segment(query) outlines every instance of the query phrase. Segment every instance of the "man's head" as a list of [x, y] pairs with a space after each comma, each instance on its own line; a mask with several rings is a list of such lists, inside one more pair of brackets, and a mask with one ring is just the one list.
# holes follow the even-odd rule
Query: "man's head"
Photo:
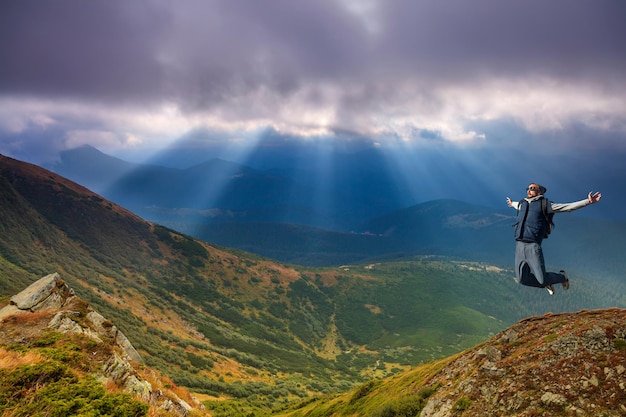
[[527, 191], [527, 197], [533, 197], [545, 194], [547, 190], [545, 187], [537, 183], [532, 183], [528, 186]]

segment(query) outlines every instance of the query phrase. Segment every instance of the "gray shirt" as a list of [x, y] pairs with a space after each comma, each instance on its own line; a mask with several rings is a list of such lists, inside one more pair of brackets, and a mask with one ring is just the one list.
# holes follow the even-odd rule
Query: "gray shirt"
[[[548, 213], [570, 212], [584, 207], [591, 204], [587, 198], [579, 201], [567, 203], [557, 203], [549, 201], [548, 209]], [[511, 207], [517, 210], [519, 209], [519, 201], [511, 201]], [[537, 196], [529, 198], [525, 198], [526, 201], [531, 202], [539, 199], [544, 196]]]

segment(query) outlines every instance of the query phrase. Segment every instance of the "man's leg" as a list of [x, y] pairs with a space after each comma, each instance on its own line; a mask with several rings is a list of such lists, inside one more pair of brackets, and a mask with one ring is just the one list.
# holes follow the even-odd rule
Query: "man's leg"
[[526, 254], [532, 273], [536, 277], [538, 282], [543, 282], [542, 286], [546, 288], [551, 295], [554, 294], [554, 284], [562, 284], [564, 289], [569, 289], [569, 280], [564, 271], [560, 271], [560, 273], [546, 272], [542, 248], [539, 244], [531, 244], [533, 247], [526, 248], [528, 253]]
[[555, 284], [562, 284], [567, 282], [568, 280], [567, 276], [563, 273], [561, 273], [547, 272], [545, 276], [546, 282], [546, 284], [554, 285]]
[[550, 284], [545, 281], [546, 274], [544, 261], [542, 249], [540, 245], [536, 243], [525, 243], [523, 248], [524, 254], [525, 259], [529, 266], [531, 275], [533, 276], [539, 285], [538, 286], [542, 288]]
[[515, 260], [516, 272], [516, 278], [519, 284], [527, 286], [542, 288], [545, 286], [538, 281], [532, 270], [527, 257], [528, 248], [531, 244], [517, 241], [516, 244]]
[[539, 283], [536, 278], [531, 272], [530, 268], [528, 264], [524, 262], [524, 263], [521, 269], [521, 278], [517, 280], [521, 284], [527, 286], [540, 288], [544, 288], [545, 286]]

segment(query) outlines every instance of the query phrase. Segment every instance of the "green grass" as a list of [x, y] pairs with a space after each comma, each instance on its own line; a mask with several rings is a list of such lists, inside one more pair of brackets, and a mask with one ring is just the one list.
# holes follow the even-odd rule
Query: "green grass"
[[0, 368], [0, 415], [8, 417], [17, 416], [65, 416], [69, 415], [135, 417], [147, 415], [148, 405], [125, 393], [107, 391], [102, 383], [92, 373], [102, 369], [92, 367], [89, 355], [108, 351], [106, 346], [99, 346], [91, 339], [81, 336], [66, 336], [53, 331], [43, 333], [27, 345], [19, 344], [4, 347], [5, 349], [16, 352], [36, 351], [42, 356], [43, 360], [10, 368]]
[[103, 415], [121, 417], [138, 417], [147, 415], [148, 405], [132, 398], [129, 394], [119, 393], [106, 393], [103, 384], [91, 376], [80, 377], [65, 365], [55, 361], [47, 361], [29, 365], [21, 366], [10, 372], [0, 369], [0, 414], [7, 417], [16, 416], [39, 416], [62, 417], [70, 415]]

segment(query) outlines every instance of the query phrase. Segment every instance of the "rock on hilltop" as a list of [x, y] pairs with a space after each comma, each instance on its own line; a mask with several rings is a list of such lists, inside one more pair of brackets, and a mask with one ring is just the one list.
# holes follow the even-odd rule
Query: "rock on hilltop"
[[459, 356], [429, 382], [437, 387], [422, 411], [420, 417], [440, 417], [457, 415], [462, 410], [466, 415], [485, 416], [507, 415], [512, 416], [557, 415], [590, 416], [626, 416], [626, 310], [611, 309], [573, 313], [554, 314], [526, 319], [512, 326], [487, 342]]
[[[84, 301], [77, 297], [74, 292], [61, 278], [57, 272], [40, 279], [18, 294], [11, 297], [10, 303], [0, 309], [0, 347], [22, 345], [27, 347], [48, 331], [55, 331], [66, 336], [79, 335], [89, 338], [97, 345], [104, 346], [101, 350], [105, 354], [94, 356], [94, 361], [99, 362], [88, 367], [96, 370], [96, 375], [105, 382], [111, 383], [136, 397], [173, 415], [187, 416], [193, 408], [189, 403], [180, 398], [176, 394], [158, 389], [138, 372], [135, 365], [143, 363], [142, 358], [127, 338], [116, 326], [93, 309]], [[152, 374], [150, 379], [153, 383], [159, 378]], [[194, 406], [201, 407], [199, 403], [192, 400]]]

